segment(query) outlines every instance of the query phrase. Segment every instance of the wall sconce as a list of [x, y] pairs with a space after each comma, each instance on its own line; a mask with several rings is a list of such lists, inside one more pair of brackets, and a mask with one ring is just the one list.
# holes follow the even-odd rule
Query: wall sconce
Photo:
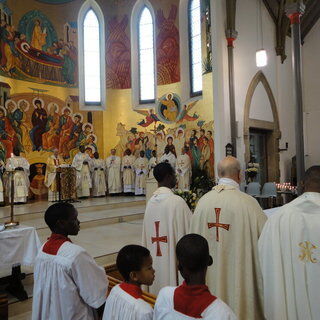
[[278, 151], [281, 152], [289, 150], [288, 149], [288, 142], [286, 142], [285, 147], [286, 148], [279, 148]]

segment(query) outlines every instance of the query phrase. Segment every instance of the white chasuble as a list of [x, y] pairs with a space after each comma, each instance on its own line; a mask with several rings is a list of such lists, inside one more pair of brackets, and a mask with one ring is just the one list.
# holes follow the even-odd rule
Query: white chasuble
[[258, 255], [258, 239], [260, 235], [264, 224], [267, 219], [257, 201], [252, 197], [242, 192], [233, 183], [227, 184], [220, 184], [214, 188], [200, 199], [192, 218], [190, 232], [199, 234], [206, 238], [209, 244], [210, 253], [213, 259], [213, 265], [208, 268], [207, 275], [207, 283], [211, 292], [220, 298], [231, 307], [240, 320], [254, 319], [255, 320], [264, 319], [263, 310], [262, 278]]
[[153, 171], [158, 162], [156, 157], [152, 157], [152, 159], [151, 157], [148, 163], [148, 178], [153, 179], [155, 179], [153, 173]]
[[46, 242], [37, 256], [34, 269], [34, 282], [33, 295], [32, 320], [77, 320], [81, 319], [86, 320], [91, 320], [98, 319], [95, 310], [105, 303], [108, 287], [108, 283], [104, 268], [98, 266], [94, 260], [83, 248], [68, 241], [49, 247], [50, 253], [45, 252]]
[[307, 192], [288, 204], [282, 207], [269, 218], [264, 227], [259, 242], [259, 255], [263, 277], [265, 313], [268, 320], [303, 320], [301, 319], [315, 320], [320, 318], [320, 305], [319, 301], [320, 277], [320, 193], [312, 192]]
[[135, 189], [135, 172], [134, 167], [135, 157], [132, 155], [125, 155], [122, 159], [122, 163], [121, 167], [123, 179], [123, 192], [126, 193], [134, 193]]
[[146, 302], [142, 298], [142, 293], [140, 288], [135, 289], [133, 285], [125, 283], [115, 286], [111, 291], [106, 302], [104, 311], [103, 320], [153, 320], [153, 310], [151, 306]]
[[[201, 315], [194, 317], [180, 312], [176, 310], [177, 299], [175, 296], [176, 287], [164, 287], [160, 292], [157, 298], [156, 303], [154, 309], [154, 320], [188, 320], [199, 319], [199, 318], [207, 320], [237, 320], [237, 318], [231, 309], [221, 300], [217, 298], [207, 306], [206, 300], [199, 296], [193, 294], [190, 296], [191, 300], [190, 304], [194, 303], [198, 305], [197, 308], [201, 308], [201, 306], [206, 306], [200, 311]], [[187, 304], [189, 302], [186, 298], [183, 303]], [[194, 288], [197, 289], [199, 292], [199, 288]], [[199, 286], [193, 286], [196, 287], [201, 287]]]
[[153, 266], [156, 272], [156, 276], [153, 285], [149, 287], [149, 291], [153, 294], [157, 295], [160, 289], [167, 285], [175, 286], [182, 282], [182, 278], [178, 274], [175, 250], [176, 245], [180, 238], [187, 234], [189, 229], [192, 214], [186, 203], [181, 197], [176, 195], [168, 188], [164, 187], [159, 187], [154, 193], [147, 204], [146, 210], [143, 223], [142, 244], [150, 250], [153, 260]]
[[63, 157], [58, 156], [57, 158], [53, 155], [52, 155], [47, 159], [47, 163], [46, 170], [44, 183], [48, 190], [48, 201], [58, 201], [59, 199], [59, 195], [57, 179], [57, 170], [64, 162], [62, 158]]
[[135, 160], [134, 166], [136, 175], [135, 184], [135, 195], [144, 195], [146, 192], [146, 178], [148, 171], [148, 159], [145, 157], [140, 157]]
[[186, 191], [190, 190], [190, 186], [192, 173], [192, 168], [190, 158], [187, 154], [182, 155], [178, 156], [177, 160], [176, 169], [178, 184], [178, 189], [185, 191]]
[[95, 197], [105, 196], [106, 194], [107, 186], [106, 188], [105, 168], [105, 161], [102, 159], [92, 159], [91, 171], [92, 175], [92, 196]]
[[177, 160], [174, 154], [170, 152], [167, 154], [163, 154], [160, 159], [160, 162], [164, 162], [168, 163], [172, 166], [175, 171], [176, 167], [176, 160]]
[[90, 195], [90, 190], [92, 186], [92, 182], [91, 178], [90, 169], [92, 164], [92, 160], [88, 154], [84, 153], [78, 152], [74, 158], [72, 164], [72, 166], [76, 169], [77, 173], [77, 196], [80, 197], [89, 197]]
[[[14, 203], [22, 202], [26, 202], [28, 197], [30, 182], [29, 180], [30, 166], [28, 162], [25, 158], [18, 156], [14, 156], [7, 159], [6, 166], [6, 171], [14, 170], [18, 168], [22, 168], [24, 170], [14, 172]], [[6, 193], [10, 200], [11, 198], [11, 178], [8, 178], [6, 185]]]
[[106, 164], [108, 180], [108, 192], [111, 194], [116, 193], [120, 193], [122, 192], [121, 173], [121, 161], [120, 157], [111, 155], [106, 160]]

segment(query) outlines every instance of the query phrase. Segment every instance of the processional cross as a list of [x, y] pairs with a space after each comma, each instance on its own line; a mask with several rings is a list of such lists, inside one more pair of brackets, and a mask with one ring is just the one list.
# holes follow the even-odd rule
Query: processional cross
[[216, 241], [219, 242], [219, 228], [222, 228], [228, 231], [230, 227], [230, 224], [226, 224], [220, 223], [220, 218], [221, 208], [215, 208], [216, 220], [216, 222], [214, 223], [208, 223], [208, 228], [210, 229], [214, 227], [216, 228]]
[[152, 244], [156, 242], [157, 246], [157, 251], [156, 256], [162, 256], [160, 245], [160, 242], [167, 243], [167, 236], [159, 236], [159, 231], [160, 221], [155, 221], [156, 236], [151, 238]]

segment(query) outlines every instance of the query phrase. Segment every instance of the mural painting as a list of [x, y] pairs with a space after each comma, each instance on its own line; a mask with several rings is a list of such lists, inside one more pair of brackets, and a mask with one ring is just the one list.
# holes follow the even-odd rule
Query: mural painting
[[[11, 23], [12, 19], [1, 20], [0, 31], [0, 75], [19, 79], [63, 86], [74, 87], [77, 85], [77, 50], [73, 40], [67, 36], [59, 38], [54, 27], [48, 18], [41, 12], [37, 10], [32, 10], [23, 15], [18, 24], [18, 31]], [[72, 22], [67, 25], [75, 26]], [[70, 32], [75, 32], [74, 28]]]

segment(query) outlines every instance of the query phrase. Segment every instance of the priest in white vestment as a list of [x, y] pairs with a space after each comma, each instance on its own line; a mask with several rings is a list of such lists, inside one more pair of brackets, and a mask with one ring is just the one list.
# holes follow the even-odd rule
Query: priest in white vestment
[[209, 289], [231, 307], [240, 320], [254, 319], [255, 320], [264, 319], [263, 307], [262, 278], [258, 254], [258, 239], [267, 218], [256, 200], [252, 197], [239, 190], [240, 176], [240, 164], [238, 160], [232, 157], [227, 157], [219, 163], [218, 170], [220, 179], [218, 185], [200, 199], [192, 218], [190, 232], [202, 235], [208, 240], [210, 251], [215, 265], [208, 268], [207, 279]]
[[117, 194], [122, 192], [121, 173], [121, 161], [120, 157], [116, 156], [116, 149], [112, 149], [111, 151], [111, 155], [106, 159], [106, 163], [108, 184], [108, 193], [111, 194]]
[[58, 151], [59, 150], [55, 149], [52, 154], [47, 160], [46, 170], [44, 183], [45, 185], [48, 189], [48, 201], [58, 201], [59, 199], [58, 173], [57, 172], [62, 164], [64, 164], [63, 158], [62, 157], [58, 155]]
[[77, 176], [76, 182], [77, 188], [77, 196], [78, 198], [85, 197], [89, 197], [90, 195], [90, 190], [92, 187], [92, 183], [90, 171], [91, 165], [92, 164], [90, 156], [86, 153], [85, 152], [85, 147], [80, 145], [79, 150], [80, 150], [76, 155], [73, 160], [72, 165], [76, 170]]
[[160, 160], [160, 162], [165, 162], [170, 164], [173, 168], [175, 171], [176, 166], [176, 162], [177, 160], [175, 154], [172, 152], [170, 147], [166, 145], [164, 153], [161, 157]]
[[208, 266], [212, 265], [213, 261], [209, 253], [209, 249], [207, 240], [198, 234], [188, 234], [179, 241], [176, 248], [176, 252], [179, 270], [182, 276], [185, 280], [181, 286], [177, 287], [166, 287], [161, 290], [157, 298], [154, 310], [154, 320], [186, 320], [195, 319], [218, 320], [237, 320], [237, 318], [230, 308], [221, 300], [217, 297], [211, 294], [206, 284], [206, 274]]
[[155, 150], [152, 151], [152, 156], [149, 161], [148, 164], [148, 178], [154, 179], [153, 172], [154, 169], [158, 162], [157, 159], [157, 155]]
[[93, 320], [98, 319], [98, 311], [103, 306], [106, 300], [108, 287], [108, 283], [104, 268], [98, 266], [93, 258], [81, 247], [73, 243], [68, 236], [70, 235], [74, 236], [78, 234], [80, 224], [77, 211], [70, 203], [56, 203], [48, 208], [45, 214], [45, 220], [52, 233], [49, 239], [42, 247], [36, 259], [34, 269], [34, 281], [32, 315], [32, 320], [51, 320], [78, 319]]
[[109, 320], [113, 319], [120, 320], [153, 320], [153, 309], [150, 304], [143, 300], [143, 293], [140, 285], [149, 285], [153, 283], [155, 275], [155, 272], [152, 266], [152, 258], [148, 249], [138, 245], [127, 245], [119, 251], [116, 264], [117, 268], [124, 280], [121, 284], [117, 285], [111, 290], [106, 303], [104, 311], [103, 320]]
[[99, 197], [106, 196], [107, 186], [106, 188], [105, 167], [105, 162], [104, 160], [99, 158], [99, 153], [95, 151], [94, 156], [95, 157], [91, 160], [92, 162], [91, 168], [92, 174], [92, 196], [95, 197]]
[[[29, 179], [30, 169], [30, 165], [26, 158], [20, 156], [20, 152], [16, 149], [14, 149], [14, 153], [11, 157], [7, 159], [6, 164], [6, 171], [10, 171], [14, 170], [14, 203], [26, 203], [29, 191], [30, 182]], [[6, 193], [9, 198], [10, 203], [11, 201], [11, 175], [7, 178], [6, 187]]]
[[136, 177], [135, 178], [135, 195], [145, 195], [146, 193], [146, 179], [148, 172], [148, 160], [145, 156], [145, 152], [144, 151], [140, 151], [140, 155], [135, 161], [134, 165]]
[[125, 155], [122, 159], [122, 163], [121, 168], [123, 180], [123, 192], [126, 193], [134, 193], [135, 189], [135, 172], [134, 167], [135, 157], [132, 153], [130, 149], [125, 150]]
[[166, 286], [176, 286], [181, 284], [182, 279], [178, 277], [177, 261], [175, 254], [175, 247], [180, 238], [188, 233], [192, 214], [184, 199], [177, 195], [175, 195], [171, 189], [175, 187], [176, 183], [176, 177], [175, 172], [169, 163], [160, 163], [153, 169], [154, 176], [158, 182], [158, 188], [148, 202], [147, 205], [143, 223], [142, 244], [150, 250], [153, 260], [153, 264], [156, 271], [156, 277], [153, 285], [149, 287], [149, 292], [157, 295], [160, 289]]
[[176, 169], [178, 184], [178, 189], [185, 191], [186, 191], [190, 190], [190, 186], [192, 174], [192, 167], [190, 157], [188, 156], [186, 147], [185, 146], [182, 150], [181, 154], [177, 159], [176, 165]]
[[319, 301], [320, 279], [320, 176], [320, 166], [313, 166], [306, 171], [304, 182], [304, 193], [292, 202], [280, 208], [269, 218], [264, 227], [259, 242], [259, 254], [263, 278], [265, 315], [268, 320], [306, 320], [315, 320], [320, 318], [320, 305]]

